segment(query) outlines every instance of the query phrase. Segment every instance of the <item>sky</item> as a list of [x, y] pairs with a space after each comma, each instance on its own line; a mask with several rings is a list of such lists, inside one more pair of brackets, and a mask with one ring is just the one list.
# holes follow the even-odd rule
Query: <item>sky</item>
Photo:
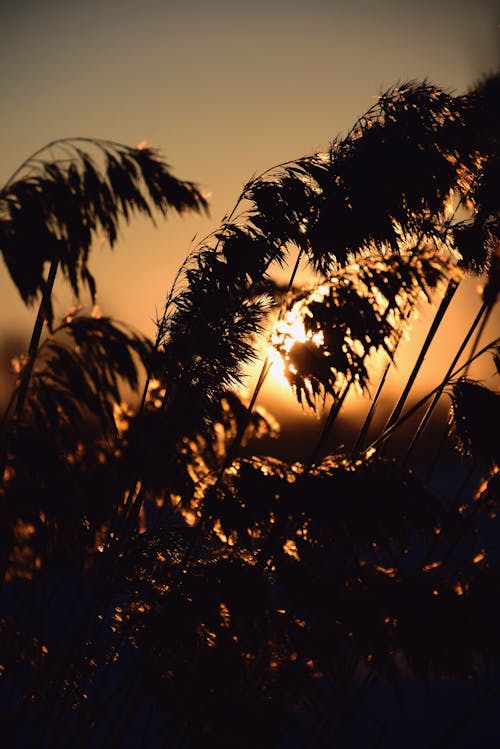
[[[400, 81], [424, 79], [459, 94], [485, 74], [500, 68], [500, 7], [492, 0], [419, 0], [309, 0], [302, 2], [279, 0], [228, 1], [170, 0], [60, 2], [56, 0], [5, 0], [0, 15], [0, 185], [34, 151], [58, 137], [81, 136], [108, 138], [134, 146], [143, 141], [160, 149], [176, 176], [194, 181], [210, 195], [211, 217], [173, 217], [155, 228], [142, 219], [122, 228], [120, 241], [112, 253], [98, 241], [90, 258], [102, 311], [130, 323], [153, 336], [156, 310], [161, 308], [176, 271], [192, 244], [216, 227], [225, 213], [230, 210], [248, 179], [275, 164], [328, 148], [332, 138], [346, 131], [371, 106], [382, 91]], [[0, 267], [0, 347], [14, 328], [27, 335], [36, 310], [24, 308], [2, 263]], [[73, 299], [59, 283], [55, 298], [62, 315]]]

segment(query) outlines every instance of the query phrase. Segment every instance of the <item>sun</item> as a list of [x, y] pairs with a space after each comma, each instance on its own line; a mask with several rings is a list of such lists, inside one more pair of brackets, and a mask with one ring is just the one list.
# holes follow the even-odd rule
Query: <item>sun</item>
[[307, 340], [307, 336], [303, 320], [300, 314], [294, 310], [290, 310], [285, 313], [283, 318], [276, 323], [275, 328], [271, 336], [271, 342], [268, 347], [267, 352], [267, 356], [270, 363], [269, 376], [275, 384], [280, 386], [289, 390], [290, 384], [286, 376], [286, 369], [288, 365], [286, 362], [286, 355], [290, 350], [295, 341], [303, 342]]
[[311, 334], [306, 329], [300, 305], [296, 305], [283, 316], [276, 324], [271, 337], [271, 342], [267, 350], [267, 356], [270, 363], [269, 375], [275, 384], [290, 390], [290, 383], [286, 375], [287, 370], [293, 373], [294, 369], [293, 365], [287, 361], [287, 355], [294, 343], [299, 342], [303, 343], [309, 340], [319, 345], [323, 342], [323, 333]]

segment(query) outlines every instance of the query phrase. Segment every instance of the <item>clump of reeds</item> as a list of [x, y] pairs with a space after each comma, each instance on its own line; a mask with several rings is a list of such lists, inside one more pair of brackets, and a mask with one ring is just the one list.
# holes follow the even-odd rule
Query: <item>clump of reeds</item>
[[[480, 339], [498, 295], [498, 75], [455, 97], [428, 83], [412, 82], [389, 89], [344, 137], [336, 137], [328, 151], [280, 165], [251, 180], [220, 227], [189, 254], [166, 301], [155, 342], [104, 316], [69, 315], [55, 326], [51, 295], [56, 272], [61, 271], [79, 296], [83, 282], [96, 294], [88, 266], [92, 237], [103, 230], [113, 245], [119, 220], [132, 214], [206, 209], [206, 202], [194, 184], [176, 180], [155, 151], [84, 139], [57, 142], [65, 157], [50, 160], [44, 150], [30, 159], [0, 192], [0, 249], [23, 300], [41, 303], [30, 348], [2, 426], [1, 553], [4, 582], [0, 627], [6, 731], [23, 722], [27, 745], [36, 734], [43, 746], [95, 747], [112, 738], [115, 744], [182, 746], [314, 746], [350, 742], [371, 690], [378, 681], [402, 690], [405, 677], [484, 677], [486, 662], [497, 667], [498, 568], [492, 531], [499, 504], [499, 393], [467, 377], [470, 362], [488, 355], [499, 374], [499, 342]], [[305, 463], [259, 455], [259, 436], [277, 434], [277, 424], [257, 403], [270, 363], [266, 356], [255, 389], [246, 403], [238, 390], [248, 364], [257, 356], [262, 335], [284, 359], [284, 371], [299, 405], [325, 415]], [[437, 332], [449, 324], [449, 306], [463, 279], [473, 273], [485, 280], [482, 302], [444, 376], [418, 402], [407, 402]], [[397, 362], [400, 343], [416, 313], [428, 305], [437, 309], [424, 343], [382, 430], [374, 434], [373, 423], [389, 369]], [[353, 443], [325, 456], [331, 430], [348, 398], [355, 391], [370, 400], [365, 418]], [[413, 455], [443, 394], [450, 396], [449, 424], [427, 474], [414, 470]], [[431, 479], [449, 447], [459, 450], [451, 468], [464, 475], [444, 489]], [[391, 454], [391, 443], [414, 414], [420, 417], [401, 455]], [[138, 392], [137, 405], [122, 404], [122, 384]], [[289, 282], [278, 286], [272, 272], [290, 265]], [[295, 339], [286, 320], [301, 318], [303, 338]], [[306, 264], [313, 282], [300, 284], [299, 271]], [[373, 368], [374, 355], [386, 359], [382, 372]]]

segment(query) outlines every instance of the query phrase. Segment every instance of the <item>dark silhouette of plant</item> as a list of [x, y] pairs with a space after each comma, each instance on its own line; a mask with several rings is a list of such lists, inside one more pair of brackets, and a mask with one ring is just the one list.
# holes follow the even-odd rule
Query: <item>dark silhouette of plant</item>
[[[133, 213], [144, 214], [154, 220], [153, 211], [157, 210], [165, 216], [170, 209], [179, 212], [206, 209], [206, 200], [193, 183], [180, 181], [173, 177], [157, 151], [148, 147], [132, 148], [112, 141], [84, 138], [67, 138], [52, 142], [29, 157], [0, 190], [0, 250], [11, 277], [24, 302], [30, 304], [41, 296], [39, 311], [35, 324], [22, 383], [17, 395], [17, 413], [22, 412], [25, 395], [40, 339], [44, 318], [51, 326], [52, 320], [51, 293], [59, 267], [69, 282], [78, 300], [82, 281], [88, 286], [91, 296], [95, 301], [96, 285], [88, 266], [91, 243], [97, 234], [103, 234], [112, 248], [118, 236], [118, 224], [121, 219], [128, 221]], [[96, 152], [104, 164], [97, 166], [92, 152]], [[51, 264], [46, 279], [44, 273], [46, 263]]]
[[[37, 330], [4, 421], [1, 538], [4, 585], [0, 600], [1, 720], [14, 745], [50, 747], [147, 746], [190, 747], [249, 747], [390, 746], [392, 725], [370, 700], [375, 690], [390, 687], [403, 703], [409, 681], [468, 685], [475, 679], [477, 702], [498, 690], [499, 574], [495, 522], [499, 507], [498, 393], [467, 377], [469, 363], [490, 355], [499, 374], [500, 341], [480, 342], [477, 334], [496, 301], [498, 290], [498, 76], [491, 76], [462, 96], [451, 95], [426, 82], [412, 82], [389, 89], [345, 137], [335, 138], [327, 152], [284, 163], [251, 180], [220, 227], [190, 252], [167, 298], [154, 342], [109, 318], [67, 314], [56, 327], [49, 294], [58, 266], [78, 296], [82, 282], [96, 288], [87, 268], [91, 236], [103, 229], [113, 245], [119, 220], [136, 211], [203, 209], [207, 205], [195, 185], [176, 181], [155, 152], [82, 139], [60, 142], [69, 158], [27, 162], [30, 172], [9, 182], [0, 195], [0, 245], [13, 281], [27, 303], [42, 296], [39, 319], [47, 318], [50, 333], [42, 343]], [[266, 356], [254, 392], [245, 400], [237, 389], [264, 342], [283, 358], [284, 370], [300, 406], [325, 415], [307, 462], [286, 461], [260, 454], [259, 437], [278, 435], [278, 424], [256, 403], [271, 360]], [[450, 324], [447, 306], [463, 278], [472, 273], [484, 278], [483, 304], [445, 376], [416, 403], [407, 402], [437, 329]], [[375, 355], [393, 367], [417, 311], [437, 304], [436, 316], [410, 377], [381, 432], [371, 421], [380, 401]], [[441, 396], [450, 399], [445, 453], [428, 459], [450, 462], [446, 486], [426, 479], [412, 452]], [[326, 456], [330, 431], [349, 394], [372, 399], [366, 419], [355, 441]], [[422, 416], [402, 456], [391, 453], [391, 444], [415, 414]], [[290, 282], [277, 285], [272, 272], [291, 265]], [[33, 266], [19, 260], [35, 242]], [[99, 163], [90, 161], [91, 146], [101, 154]], [[307, 284], [299, 278], [304, 265], [310, 270]], [[289, 324], [301, 319], [301, 337]], [[448, 738], [457, 729], [436, 726]], [[125, 404], [125, 387], [137, 397]]]

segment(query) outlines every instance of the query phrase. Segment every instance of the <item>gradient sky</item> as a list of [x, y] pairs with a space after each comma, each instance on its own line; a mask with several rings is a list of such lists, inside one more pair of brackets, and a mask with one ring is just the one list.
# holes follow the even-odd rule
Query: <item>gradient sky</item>
[[[98, 244], [91, 259], [102, 310], [153, 334], [152, 321], [192, 240], [211, 231], [232, 206], [247, 179], [276, 163], [327, 148], [332, 138], [348, 129], [384, 89], [400, 81], [423, 78], [458, 94], [484, 74], [500, 68], [500, 10], [494, 0], [419, 0], [341, 0], [218, 2], [141, 0], [75, 2], [6, 0], [0, 13], [0, 183], [4, 182], [29, 154], [54, 138], [80, 135], [109, 138], [133, 145], [143, 140], [160, 148], [177, 176], [198, 182], [211, 196], [211, 218], [173, 218], [155, 229], [141, 220], [122, 230], [122, 238], [113, 254]], [[27, 331], [35, 312], [23, 309], [3, 265], [0, 269], [0, 332], [3, 336], [16, 325]], [[61, 314], [72, 299], [58, 286]]]

